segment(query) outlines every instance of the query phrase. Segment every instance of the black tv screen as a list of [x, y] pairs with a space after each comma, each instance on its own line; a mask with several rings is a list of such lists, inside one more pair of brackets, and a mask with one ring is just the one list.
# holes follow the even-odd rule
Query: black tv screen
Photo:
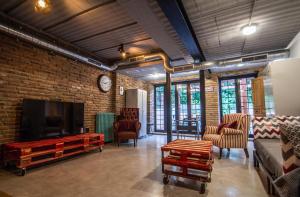
[[50, 138], [60, 137], [68, 135], [73, 135], [81, 133], [84, 129], [84, 104], [82, 103], [63, 102], [28, 99], [23, 99], [23, 108], [21, 126], [21, 131], [20, 136], [22, 141], [35, 140]]

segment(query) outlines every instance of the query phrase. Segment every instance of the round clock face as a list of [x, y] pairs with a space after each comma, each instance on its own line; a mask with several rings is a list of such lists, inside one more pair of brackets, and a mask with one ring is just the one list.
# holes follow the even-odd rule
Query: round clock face
[[99, 75], [98, 81], [98, 85], [101, 91], [102, 90], [103, 92], [107, 92], [111, 89], [112, 83], [111, 79], [106, 75], [101, 75], [100, 77]]

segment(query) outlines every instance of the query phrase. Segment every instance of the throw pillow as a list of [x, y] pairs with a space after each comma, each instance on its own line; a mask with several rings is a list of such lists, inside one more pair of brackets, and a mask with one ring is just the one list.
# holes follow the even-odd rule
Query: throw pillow
[[283, 163], [283, 169], [284, 173], [287, 173], [299, 167], [300, 167], [300, 125], [296, 124], [287, 123], [283, 124], [280, 124], [281, 134], [282, 151]]
[[300, 123], [300, 116], [278, 116], [274, 117], [255, 117], [253, 120], [253, 125], [254, 139], [263, 138], [265, 139], [278, 138], [279, 140], [280, 136], [280, 130], [279, 126], [280, 124], [289, 123]]
[[225, 126], [226, 128], [237, 129], [238, 123], [237, 121], [234, 121], [230, 123]]
[[217, 134], [220, 134], [223, 128], [226, 124], [227, 123], [221, 123], [218, 125]]

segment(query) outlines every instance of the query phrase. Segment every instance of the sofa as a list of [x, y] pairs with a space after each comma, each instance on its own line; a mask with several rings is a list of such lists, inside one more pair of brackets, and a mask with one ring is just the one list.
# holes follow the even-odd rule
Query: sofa
[[[292, 150], [292, 146], [287, 138], [288, 133], [284, 135], [283, 128], [288, 127], [295, 125], [300, 125], [300, 117], [296, 116], [276, 116], [274, 117], [255, 117], [253, 120], [254, 144], [254, 150], [253, 154], [254, 158], [254, 166], [258, 168], [260, 166], [267, 173], [268, 193], [271, 194], [277, 193], [280, 196], [290, 196], [288, 195], [282, 194], [279, 184], [281, 180], [285, 179], [293, 173], [297, 172], [298, 164], [295, 165], [297, 158]], [[300, 186], [300, 184], [296, 183], [292, 183], [293, 181], [290, 183], [286, 182], [287, 184], [283, 187], [289, 188], [289, 190], [296, 185], [296, 188]], [[296, 194], [297, 191], [292, 193]]]

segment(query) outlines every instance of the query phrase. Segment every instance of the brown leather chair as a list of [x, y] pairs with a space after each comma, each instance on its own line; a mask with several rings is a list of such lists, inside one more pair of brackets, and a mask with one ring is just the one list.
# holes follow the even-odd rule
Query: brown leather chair
[[138, 137], [139, 135], [139, 131], [141, 127], [141, 123], [137, 120], [120, 120], [114, 123], [114, 125], [115, 137], [119, 147], [119, 145], [122, 140], [126, 140], [133, 139], [134, 141], [134, 147], [136, 146]]
[[139, 108], [121, 108], [120, 113], [120, 120], [126, 119], [124, 120], [139, 120]]

